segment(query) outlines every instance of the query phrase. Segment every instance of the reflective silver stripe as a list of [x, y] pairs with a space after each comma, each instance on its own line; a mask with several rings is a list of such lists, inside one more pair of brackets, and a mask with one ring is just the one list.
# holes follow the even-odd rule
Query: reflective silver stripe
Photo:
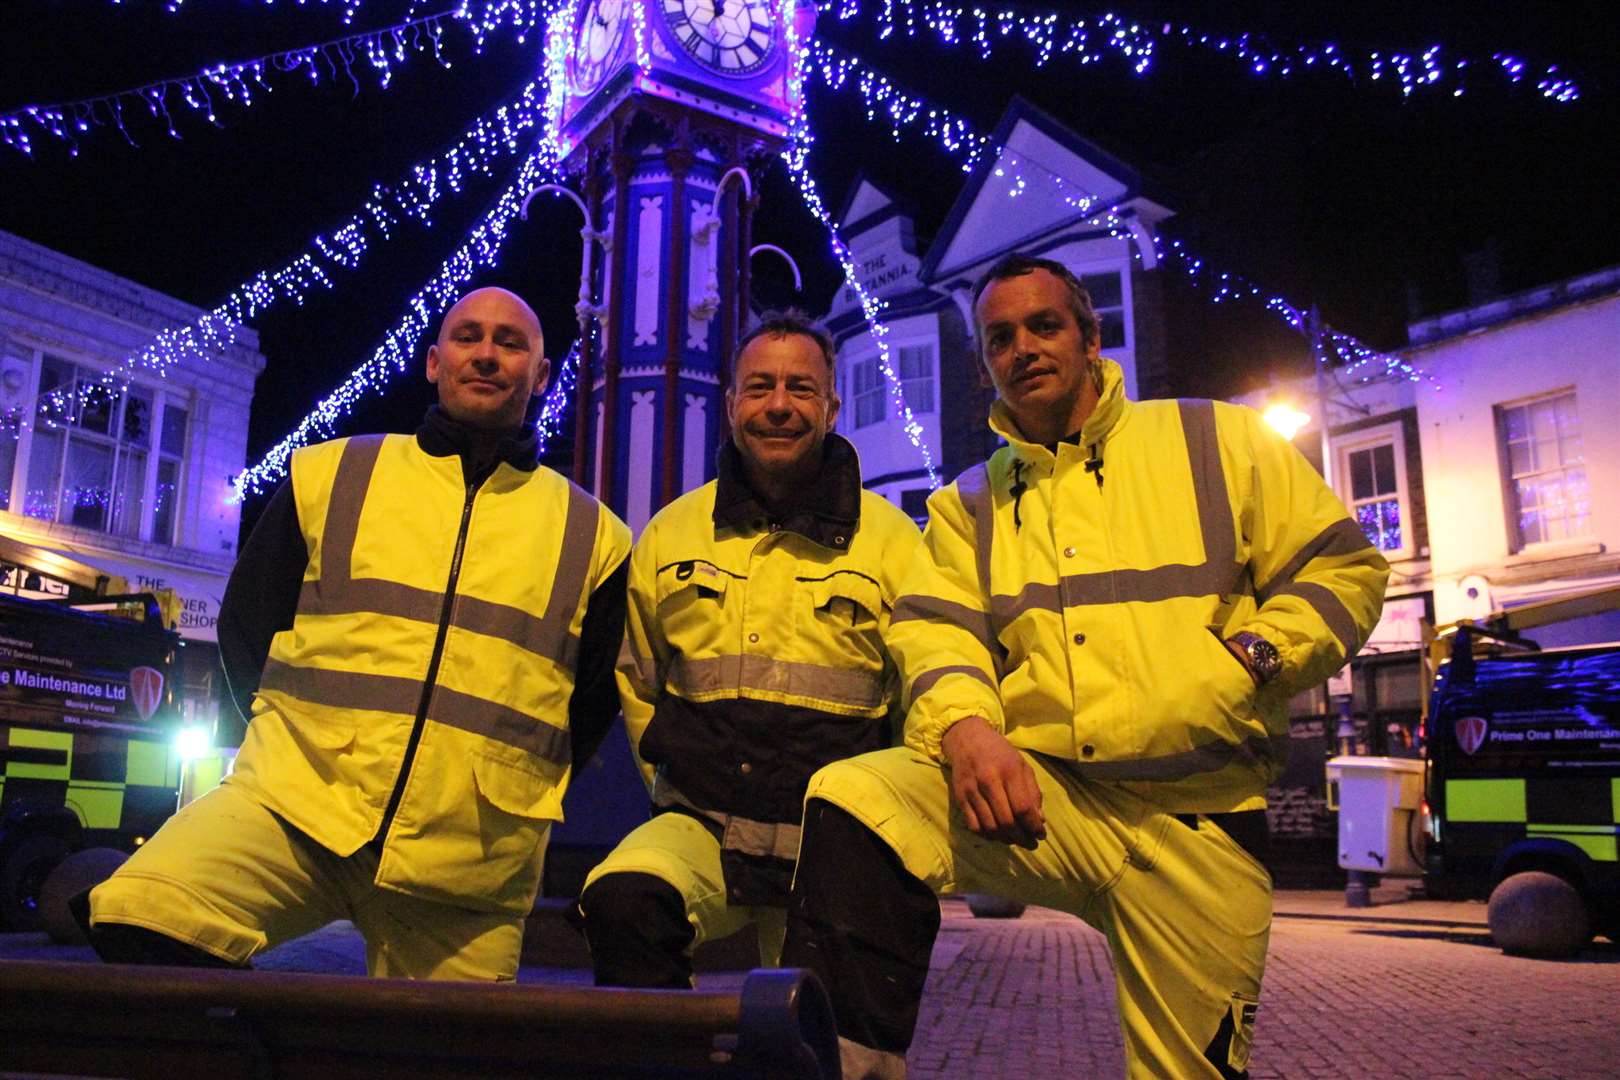
[[992, 634], [990, 614], [943, 599], [913, 593], [898, 600], [891, 617], [891, 625], [908, 620], [935, 620], [948, 623], [969, 633], [994, 656], [998, 649]]
[[1347, 657], [1353, 655], [1359, 647], [1360, 637], [1355, 621], [1338, 596], [1324, 586], [1311, 582], [1293, 582], [1272, 592], [1270, 596], [1295, 595], [1304, 600], [1318, 615], [1333, 633], [1343, 647]]
[[350, 438], [344, 446], [329, 495], [325, 525], [320, 538], [320, 579], [305, 582], [300, 592], [298, 614], [329, 614], [339, 610], [355, 610], [341, 595], [351, 578], [351, 563], [360, 518], [378, 455], [386, 435], [365, 435]]
[[593, 499], [572, 482], [567, 482], [568, 504], [562, 531], [562, 542], [546, 610], [541, 616], [534, 650], [551, 657], [571, 671], [575, 668], [578, 651], [578, 637], [571, 632], [572, 619], [583, 603], [597, 531], [598, 507]]
[[442, 615], [443, 593], [380, 579], [348, 579], [326, 574], [323, 567], [322, 579], [305, 582], [300, 594], [298, 614], [302, 616], [341, 615], [365, 612], [436, 624]]
[[654, 804], [661, 807], [678, 806], [715, 824], [721, 831], [721, 845], [723, 849], [751, 856], [765, 856], [793, 861], [797, 859], [800, 844], [801, 830], [798, 824], [765, 822], [702, 808], [686, 797], [668, 781], [661, 770], [655, 774], [651, 798]]
[[956, 481], [958, 495], [973, 518], [975, 537], [975, 557], [981, 595], [992, 595], [991, 562], [995, 530], [993, 494], [990, 487], [989, 464], [985, 462], [961, 472]]
[[1003, 594], [991, 596], [992, 626], [1002, 627], [1030, 609], [1060, 613], [1063, 607], [1161, 601], [1174, 598], [1232, 594], [1239, 589], [1246, 568], [1238, 562], [1234, 519], [1220, 454], [1213, 403], [1208, 401], [1179, 401], [1205, 560], [1202, 564], [1171, 564], [1145, 569], [1131, 569], [1064, 576], [1058, 584], [1031, 582], [1015, 596]]
[[[298, 608], [299, 615], [339, 615], [365, 612], [436, 624], [442, 615], [444, 593], [383, 579], [351, 577], [352, 559], [359, 519], [384, 436], [360, 436], [346, 443], [329, 499], [327, 526], [322, 537], [321, 578], [303, 583]], [[595, 545], [595, 507], [589, 496], [570, 483], [563, 541], [545, 615], [537, 617], [517, 607], [458, 593], [452, 610], [452, 624], [462, 629], [505, 640], [572, 670], [577, 660], [578, 639], [571, 631], [572, 618], [582, 598]]]
[[413, 715], [421, 702], [422, 680], [403, 677], [295, 666], [271, 658], [266, 662], [259, 689], [283, 692], [310, 703], [335, 708], [377, 711]]
[[725, 850], [749, 856], [776, 858], [792, 862], [797, 859], [800, 847], [801, 829], [799, 825], [765, 822], [727, 815], [724, 819], [721, 846]]
[[[1221, 570], [1236, 566], [1236, 531], [1219, 447], [1214, 402], [1205, 400], [1183, 400], [1178, 403], [1188, 454], [1198, 511], [1206, 564]], [[1223, 593], [1233, 591], [1236, 585], [1235, 578], [1231, 588], [1217, 590]]]
[[377, 460], [386, 435], [363, 435], [350, 438], [344, 447], [329, 495], [325, 526], [322, 533], [321, 567], [323, 577], [329, 574], [338, 580], [345, 581], [351, 577], [351, 561], [360, 518]]
[[687, 697], [717, 690], [747, 690], [796, 694], [821, 700], [864, 707], [876, 707], [884, 700], [884, 684], [881, 675], [814, 664], [783, 661], [760, 655], [730, 655], [697, 659], [678, 654], [673, 660], [667, 679], [668, 688]]
[[567, 764], [571, 757], [571, 738], [568, 729], [552, 726], [516, 709], [439, 685], [434, 690], [428, 718], [443, 725], [472, 733], [531, 753], [555, 764]]
[[1328, 526], [1302, 547], [1288, 563], [1263, 587], [1257, 591], [1257, 602], [1262, 605], [1280, 588], [1292, 582], [1297, 575], [1311, 560], [1321, 557], [1338, 557], [1358, 554], [1372, 549], [1362, 530], [1348, 518], [1341, 518]]
[[1065, 606], [1130, 602], [1153, 602], [1176, 598], [1227, 594], [1234, 591], [1244, 569], [1236, 564], [1205, 563], [1200, 565], [1170, 564], [1143, 570], [1125, 570], [1094, 574], [1066, 576], [1061, 583]]
[[632, 644], [628, 633], [621, 642], [620, 650], [615, 665], [617, 670], [629, 676], [633, 676], [640, 681], [643, 686], [651, 689], [658, 686], [655, 665], [651, 660], [642, 658]]
[[980, 668], [968, 665], [951, 665], [925, 671], [912, 681], [906, 703], [907, 709], [918, 698], [929, 691], [940, 680], [950, 675], [956, 674], [965, 675], [983, 683], [994, 691], [998, 689], [997, 681]]
[[1271, 758], [1275, 751], [1274, 740], [1261, 736], [1254, 736], [1241, 743], [1217, 742], [1193, 749], [1163, 756], [1103, 762], [1062, 762], [1063, 766], [1088, 779], [1112, 781], [1175, 781], [1220, 770], [1236, 761], [1251, 764]]
[[[284, 692], [308, 703], [335, 708], [414, 714], [420, 704], [422, 685], [420, 679], [289, 665], [273, 659], [266, 662], [260, 689]], [[570, 757], [570, 738], [567, 730], [555, 728], [517, 710], [438, 685], [434, 691], [428, 718], [444, 725], [477, 734], [532, 753], [556, 764], [566, 763]]]

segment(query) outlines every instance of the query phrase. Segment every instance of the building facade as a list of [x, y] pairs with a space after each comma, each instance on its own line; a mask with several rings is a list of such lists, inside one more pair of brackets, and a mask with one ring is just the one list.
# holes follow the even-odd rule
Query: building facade
[[[0, 536], [11, 541], [6, 550], [55, 554], [104, 571], [116, 592], [173, 589], [181, 602], [176, 627], [198, 657], [194, 670], [211, 672], [219, 603], [236, 553], [241, 508], [230, 500], [231, 480], [244, 466], [250, 405], [256, 378], [265, 365], [254, 331], [241, 329], [235, 343], [207, 361], [180, 362], [161, 377], [154, 372], [121, 370], [126, 358], [163, 330], [194, 322], [203, 310], [15, 236], [0, 232]], [[66, 591], [20, 558], [1, 567], [0, 589], [25, 595]]]
[[[882, 301], [890, 363], [943, 482], [989, 455], [996, 442], [984, 424], [993, 392], [984, 380], [972, 340], [971, 284], [997, 259], [1015, 250], [1060, 261], [1081, 277], [1100, 316], [1103, 354], [1121, 364], [1130, 396], [1163, 396], [1168, 386], [1162, 284], [1152, 237], [1170, 212], [1135, 171], [1023, 100], [1013, 101], [989, 142], [999, 150], [975, 167], [932, 243], [918, 242], [911, 208], [868, 179], [858, 177], [838, 219], [864, 288]], [[839, 348], [837, 383], [843, 403], [837, 427], [858, 448], [867, 485], [920, 519], [930, 488], [922, 454], [905, 431], [904, 419], [879, 365], [879, 351], [853, 288], [846, 286], [835, 295], [826, 319]], [[1105, 209], [1114, 215], [1112, 229], [1092, 220]]]

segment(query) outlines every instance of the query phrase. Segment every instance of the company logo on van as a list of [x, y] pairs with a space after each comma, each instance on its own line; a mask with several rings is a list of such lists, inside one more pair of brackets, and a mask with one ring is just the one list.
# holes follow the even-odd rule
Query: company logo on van
[[1476, 753], [1485, 742], [1488, 734], [1488, 724], [1485, 718], [1477, 716], [1465, 716], [1457, 719], [1454, 724], [1455, 737], [1461, 749], [1470, 756]]
[[129, 675], [130, 695], [135, 708], [141, 720], [150, 720], [161, 701], [164, 678], [162, 672], [150, 667], [142, 666], [131, 669]]

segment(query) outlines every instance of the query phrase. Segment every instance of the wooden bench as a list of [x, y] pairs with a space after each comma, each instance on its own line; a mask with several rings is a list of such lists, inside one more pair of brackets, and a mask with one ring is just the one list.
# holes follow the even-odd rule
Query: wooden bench
[[472, 1078], [511, 1077], [727, 1077], [784, 1080], [837, 1080], [840, 1071], [831, 1007], [820, 983], [805, 971], [760, 969], [748, 973], [740, 992], [637, 990], [380, 979], [340, 976], [0, 960], [0, 1071], [179, 1080], [190, 1076], [273, 1078], [279, 1077]]

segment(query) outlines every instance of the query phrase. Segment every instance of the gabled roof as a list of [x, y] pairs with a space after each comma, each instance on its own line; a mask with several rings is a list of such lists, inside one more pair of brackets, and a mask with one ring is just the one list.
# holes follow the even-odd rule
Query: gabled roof
[[918, 272], [923, 281], [934, 281], [1029, 239], [1074, 224], [1087, 216], [1076, 203], [1086, 197], [1098, 200], [1093, 211], [1131, 202], [1141, 215], [1157, 222], [1173, 213], [1155, 197], [1158, 193], [1139, 173], [1023, 98], [1014, 97], [990, 139], [1000, 154], [979, 164], [960, 193]]
[[844, 235], [858, 234], [892, 216], [903, 216], [914, 219], [917, 213], [913, 204], [881, 187], [861, 169], [856, 175], [850, 187], [850, 192], [835, 219]]

